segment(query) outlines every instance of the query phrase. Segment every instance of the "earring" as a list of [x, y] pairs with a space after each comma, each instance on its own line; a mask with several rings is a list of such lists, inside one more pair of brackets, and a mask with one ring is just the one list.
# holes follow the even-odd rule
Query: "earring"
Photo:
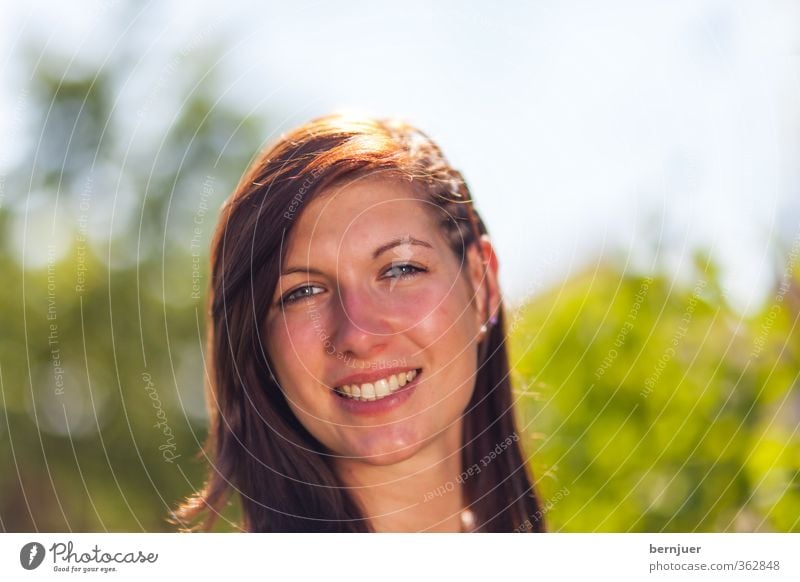
[[483, 336], [487, 333], [488, 329], [487, 325], [485, 323], [481, 325], [480, 332], [481, 336]]

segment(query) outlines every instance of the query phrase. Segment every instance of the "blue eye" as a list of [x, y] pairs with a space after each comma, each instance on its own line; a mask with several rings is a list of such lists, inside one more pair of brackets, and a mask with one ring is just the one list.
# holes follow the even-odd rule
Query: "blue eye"
[[310, 292], [314, 289], [320, 289], [324, 291], [320, 286], [308, 285], [296, 289], [286, 295], [282, 299], [282, 303], [290, 303], [309, 298], [320, 293]]
[[[324, 288], [314, 285], [307, 285], [295, 289], [281, 298], [281, 304], [289, 304], [305, 300], [324, 292]], [[427, 270], [408, 263], [402, 263], [393, 266], [384, 272], [384, 278], [399, 280], [411, 278]]]
[[[425, 270], [416, 266], [406, 263], [393, 266], [385, 272], [390, 278], [399, 278], [403, 279], [412, 277]], [[394, 272], [394, 275], [389, 275], [387, 274]]]

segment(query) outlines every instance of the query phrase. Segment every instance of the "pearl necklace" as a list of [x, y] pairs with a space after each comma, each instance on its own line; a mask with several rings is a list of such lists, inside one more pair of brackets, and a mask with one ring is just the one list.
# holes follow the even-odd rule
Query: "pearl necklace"
[[460, 512], [461, 530], [462, 533], [467, 533], [472, 532], [475, 526], [475, 520], [473, 512], [469, 509], [465, 509]]

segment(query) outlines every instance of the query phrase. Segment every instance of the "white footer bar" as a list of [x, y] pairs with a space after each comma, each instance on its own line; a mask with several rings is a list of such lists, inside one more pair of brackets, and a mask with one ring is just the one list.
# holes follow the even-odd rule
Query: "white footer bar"
[[211, 579], [229, 581], [238, 579], [321, 581], [420, 582], [437, 577], [448, 580], [541, 580], [612, 580], [616, 581], [735, 580], [800, 581], [800, 534], [386, 534], [1, 534], [0, 539], [0, 580], [168, 580], [175, 576], [187, 581]]

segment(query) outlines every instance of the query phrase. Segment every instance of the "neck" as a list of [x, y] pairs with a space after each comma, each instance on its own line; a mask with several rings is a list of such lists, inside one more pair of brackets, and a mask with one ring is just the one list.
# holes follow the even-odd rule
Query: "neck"
[[374, 530], [378, 532], [418, 532], [422, 531], [461, 532], [461, 511], [465, 506], [462, 487], [458, 480], [462, 470], [460, 451], [461, 447], [461, 420], [434, 441], [428, 444], [410, 458], [391, 465], [375, 465], [352, 459], [341, 459], [336, 462], [336, 470], [344, 484], [352, 488], [351, 492], [360, 503]]

